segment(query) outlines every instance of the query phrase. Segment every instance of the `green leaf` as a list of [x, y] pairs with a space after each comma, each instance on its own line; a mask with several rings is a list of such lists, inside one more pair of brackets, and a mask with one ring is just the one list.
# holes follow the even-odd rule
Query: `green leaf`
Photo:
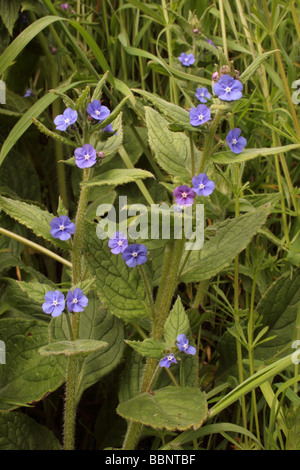
[[195, 132], [197, 129], [190, 124], [189, 113], [184, 109], [174, 104], [164, 100], [155, 95], [145, 91], [137, 89], [131, 90], [138, 93], [147, 98], [151, 103], [157, 107], [162, 114], [163, 114], [174, 123], [180, 125], [185, 129], [191, 132]]
[[167, 348], [167, 344], [163, 342], [153, 338], [148, 338], [143, 341], [136, 341], [126, 340], [125, 342], [130, 345], [133, 349], [143, 356], [148, 357], [150, 357], [156, 359], [161, 359], [163, 355], [163, 351]]
[[41, 400], [43, 396], [59, 387], [64, 382], [64, 372], [56, 358], [50, 357], [41, 357], [38, 353], [39, 348], [48, 343], [48, 324], [44, 322], [36, 320], [27, 320], [16, 318], [0, 320], [1, 340], [5, 342], [6, 348], [6, 365], [0, 367], [0, 410], [9, 410]]
[[148, 171], [140, 169], [114, 169], [109, 171], [108, 171], [97, 176], [91, 179], [86, 182], [81, 183], [82, 186], [89, 186], [87, 187], [107, 185], [116, 186], [146, 178], [153, 177], [153, 174]]
[[190, 328], [188, 317], [182, 304], [180, 297], [178, 296], [176, 301], [174, 305], [167, 318], [164, 328], [164, 337], [167, 344], [171, 346], [175, 345], [176, 339], [179, 334], [187, 334]]
[[134, 397], [127, 401], [120, 404], [117, 409], [117, 413], [127, 420], [131, 420], [158, 429], [177, 430], [198, 429], [207, 417], [207, 404], [205, 394], [195, 387], [177, 387], [169, 386], [150, 393], [143, 393]]
[[44, 297], [47, 292], [55, 290], [50, 284], [42, 284], [38, 282], [32, 282], [16, 281], [19, 287], [34, 301], [38, 303], [42, 306], [42, 305], [45, 301]]
[[50, 232], [50, 222], [55, 216], [47, 211], [43, 210], [38, 206], [20, 201], [4, 197], [0, 197], [0, 208], [11, 217], [32, 230], [36, 235], [41, 237], [55, 245], [63, 249], [69, 249], [70, 246], [68, 242], [53, 238]]
[[34, 419], [21, 412], [12, 412], [8, 413], [0, 413], [0, 451], [9, 450], [22, 450], [26, 451], [33, 450], [61, 450], [62, 448], [61, 444], [50, 430], [40, 424]]
[[39, 130], [39, 131], [60, 142], [66, 145], [72, 146], [76, 148], [77, 147], [77, 143], [68, 139], [57, 133], [50, 130], [43, 124], [38, 120], [34, 118], [32, 118], [32, 120], [35, 125]]
[[269, 51], [262, 54], [255, 59], [254, 60], [240, 76], [240, 80], [243, 84], [247, 82], [253, 75], [263, 62], [276, 52], [276, 50], [272, 51]]
[[85, 339], [79, 339], [72, 341], [60, 341], [51, 343], [41, 347], [38, 351], [41, 356], [65, 355], [66, 356], [83, 356], [107, 347], [108, 343], [102, 341]]
[[0, 0], [0, 18], [1, 16], [3, 22], [11, 35], [12, 35], [14, 25], [17, 19], [18, 19], [21, 0], [9, 0], [11, 1], [4, 0]]
[[123, 98], [123, 99], [113, 110], [106, 119], [105, 119], [98, 124], [94, 125], [93, 128], [96, 131], [98, 131], [104, 128], [114, 121], [120, 113], [127, 100], [131, 97], [129, 96], [127, 96]]
[[[78, 402], [84, 390], [91, 386], [114, 369], [119, 363], [122, 357], [123, 352], [124, 340], [123, 326], [120, 320], [113, 316], [104, 308], [95, 292], [90, 292], [88, 298], [89, 304], [81, 314], [79, 333], [79, 338], [104, 343], [108, 345], [105, 349], [103, 348], [89, 354], [85, 357], [78, 357], [78, 367], [79, 373], [76, 388], [76, 397]], [[69, 333], [66, 316], [62, 314], [60, 317], [51, 319], [49, 330], [50, 341], [69, 341]], [[66, 367], [67, 358], [60, 356], [62, 363]]]
[[300, 269], [297, 269], [291, 274], [287, 272], [273, 283], [262, 298], [256, 308], [258, 312], [262, 315], [262, 327], [270, 326], [268, 332], [263, 339], [267, 339], [275, 335], [276, 337], [265, 344], [255, 349], [255, 357], [264, 359], [274, 357], [277, 353], [283, 349], [296, 338], [295, 325], [300, 299]]
[[97, 238], [95, 225], [90, 225], [86, 231], [85, 252], [89, 269], [92, 276], [96, 277], [95, 283], [97, 292], [105, 307], [114, 315], [120, 318], [125, 322], [138, 321], [142, 318], [150, 318], [151, 316], [149, 312], [145, 289], [138, 270], [127, 266], [121, 256], [111, 254], [107, 240], [101, 240]]
[[241, 153], [237, 155], [230, 151], [226, 151], [217, 153], [209, 157], [209, 160], [215, 163], [220, 164], [226, 164], [239, 163], [253, 159], [259, 157], [261, 157], [283, 153], [299, 148], [300, 144], [291, 144], [291, 145], [269, 148], [265, 148], [255, 149], [257, 148], [249, 149], [244, 149]]
[[[222, 271], [225, 267], [229, 266], [235, 256], [246, 248], [251, 239], [265, 222], [269, 212], [269, 207], [263, 206], [255, 210], [242, 215], [234, 219], [228, 219], [216, 225], [215, 229], [216, 234], [207, 241], [205, 241], [203, 247], [200, 251], [194, 250], [191, 254], [181, 276], [181, 282], [196, 282], [210, 278]], [[210, 229], [214, 230], [213, 225]]]
[[144, 374], [144, 370], [145, 366], [143, 357], [139, 354], [132, 349], [126, 359], [123, 370], [120, 377], [119, 398], [119, 403], [126, 401], [135, 396], [139, 394], [141, 387]]
[[[153, 151], [158, 164], [169, 174], [176, 177], [190, 179], [192, 175], [191, 166], [191, 154], [190, 141], [186, 134], [179, 132], [172, 132], [169, 128], [169, 122], [156, 111], [148, 107], [145, 107], [146, 115], [146, 122], [148, 130], [148, 137], [150, 146]], [[195, 167], [197, 167], [200, 160], [201, 154], [194, 146], [195, 162]]]

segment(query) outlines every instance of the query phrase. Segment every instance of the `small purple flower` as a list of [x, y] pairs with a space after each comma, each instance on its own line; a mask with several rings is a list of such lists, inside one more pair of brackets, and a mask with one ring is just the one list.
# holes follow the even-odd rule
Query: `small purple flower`
[[54, 47], [52, 47], [51, 52], [53, 54], [55, 54], [57, 51], [58, 50]]
[[79, 288], [75, 288], [72, 293], [71, 288], [68, 292], [66, 297], [67, 301], [67, 307], [70, 312], [82, 312], [84, 309], [88, 304], [88, 298], [84, 295], [82, 290]]
[[213, 85], [213, 91], [221, 100], [226, 101], [232, 101], [240, 99], [242, 96], [243, 85], [240, 81], [235, 79], [229, 75], [226, 74], [221, 77], [219, 81]]
[[75, 162], [78, 167], [82, 169], [91, 167], [92, 166], [96, 163], [97, 156], [96, 151], [92, 145], [88, 144], [84, 144], [83, 147], [80, 147], [76, 149], [74, 153], [75, 157]]
[[185, 66], [189, 66], [193, 64], [195, 61], [196, 60], [193, 54], [191, 53], [189, 54], [181, 53], [179, 57], [178, 58], [181, 63]]
[[98, 153], [98, 157], [102, 159], [103, 157], [104, 159], [104, 153], [100, 151]]
[[192, 108], [189, 113], [190, 120], [190, 124], [193, 126], [198, 126], [205, 123], [206, 122], [211, 119], [211, 112], [209, 108], [205, 105], [198, 105], [197, 108]]
[[181, 185], [181, 186], [175, 188], [173, 192], [173, 194], [175, 198], [175, 202], [181, 206], [193, 205], [194, 199], [196, 195], [194, 191], [190, 188], [185, 185]]
[[106, 132], [114, 133], [114, 135], [118, 135], [118, 133], [113, 130], [112, 125], [113, 124], [108, 124], [107, 126], [102, 129], [105, 133]]
[[195, 355], [196, 353], [196, 348], [192, 346], [189, 345], [189, 341], [186, 337], [185, 334], [181, 334], [177, 336], [177, 343], [176, 343], [178, 347], [181, 352], [185, 352], [186, 354]]
[[206, 39], [207, 43], [208, 43], [213, 46], [216, 47], [212, 40], [208, 38]]
[[93, 100], [92, 102], [88, 104], [87, 109], [88, 114], [93, 118], [101, 122], [109, 116], [110, 112], [110, 110], [105, 106], [101, 105], [100, 101], [98, 100]]
[[50, 232], [53, 237], [64, 241], [70, 239], [71, 235], [75, 234], [75, 224], [71, 222], [71, 220], [65, 215], [61, 215], [61, 216], [53, 218], [50, 222], [51, 229]]
[[65, 307], [65, 300], [64, 295], [58, 290], [54, 290], [56, 291], [50, 291], [46, 293], [44, 297], [45, 301], [42, 306], [43, 311], [47, 314], [51, 314], [53, 318], [54, 317], [57, 317], [61, 315]]
[[128, 241], [126, 235], [125, 235], [121, 232], [117, 231], [112, 238], [109, 239], [108, 245], [111, 249], [111, 253], [115, 254], [119, 254], [124, 252], [124, 251], [128, 246]]
[[69, 4], [65, 2], [65, 3], [60, 4], [60, 8], [63, 10], [67, 10], [69, 8]]
[[247, 140], [239, 134], [241, 134], [241, 129], [237, 128], [233, 128], [235, 129], [230, 130], [227, 135], [226, 138], [228, 144], [232, 152], [236, 153], [237, 154], [241, 153], [243, 149], [246, 145], [247, 144]]
[[193, 185], [193, 189], [199, 196], [203, 195], [204, 196], [209, 196], [213, 191], [215, 187], [215, 185], [213, 181], [209, 180], [208, 176], [204, 173], [200, 173], [199, 175], [193, 177], [192, 180]]
[[55, 125], [57, 130], [65, 131], [66, 129], [77, 121], [77, 117], [78, 117], [77, 111], [73, 110], [70, 108], [66, 108], [66, 109], [62, 115], [59, 115], [55, 117], [54, 122]]
[[24, 97], [28, 97], [31, 96], [32, 93], [32, 89], [30, 87], [28, 90], [27, 88], [25, 95], [24, 93]]
[[172, 362], [177, 364], [177, 362], [174, 355], [173, 354], [169, 354], [169, 355], [165, 357], [162, 359], [161, 360], [159, 364], [161, 368], [162, 367], [169, 368]]
[[206, 87], [202, 87], [204, 88], [197, 88], [196, 91], [195, 95], [198, 100], [202, 103], [206, 103], [208, 101], [206, 100], [211, 98], [211, 94], [208, 91]]
[[136, 265], [140, 265], [145, 263], [147, 260], [147, 256], [148, 250], [145, 245], [136, 243], [127, 247], [124, 251], [122, 255], [122, 259], [126, 262], [127, 266], [132, 267], [136, 267]]

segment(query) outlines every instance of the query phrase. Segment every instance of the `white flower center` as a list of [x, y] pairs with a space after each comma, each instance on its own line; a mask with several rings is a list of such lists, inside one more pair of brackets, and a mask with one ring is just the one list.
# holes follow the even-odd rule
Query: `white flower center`
[[188, 344], [184, 343], [183, 347], [185, 351], [186, 350], [188, 349]]
[[132, 255], [135, 259], [138, 255], [137, 252], [133, 252]]
[[232, 139], [232, 144], [235, 144], [233, 145], [237, 144], [237, 139]]
[[65, 124], [68, 124], [70, 121], [70, 119], [68, 118], [65, 119]]
[[100, 115], [100, 111], [99, 110], [95, 110], [95, 113], [96, 115]]
[[64, 225], [60, 225], [60, 227], [59, 227], [62, 232], [65, 228]]
[[204, 117], [201, 113], [198, 117], [199, 120], [203, 120]]
[[231, 91], [231, 87], [227, 86], [225, 90], [227, 92], [225, 93], [230, 93]]
[[202, 94], [200, 96], [204, 97], [204, 93], [200, 93]]
[[123, 245], [123, 241], [121, 240], [119, 240], [118, 243], [119, 246], [122, 246]]
[[58, 301], [57, 300], [53, 300], [53, 305], [56, 306], [58, 305]]
[[186, 192], [182, 192], [182, 197], [185, 198], [187, 197], [187, 193]]
[[172, 361], [173, 357], [174, 356], [168, 355], [170, 356], [167, 356], [168, 361]]
[[188, 63], [188, 57], [187, 57], [184, 59], [186, 63], [187, 61]]
[[201, 189], [201, 190], [205, 188], [203, 187], [205, 187], [203, 183], [200, 183], [199, 185], [199, 189]]
[[74, 298], [72, 302], [75, 304], [79, 301], [78, 300], [77, 298]]
[[84, 156], [85, 160], [89, 160], [90, 156], [91, 155], [87, 154]]

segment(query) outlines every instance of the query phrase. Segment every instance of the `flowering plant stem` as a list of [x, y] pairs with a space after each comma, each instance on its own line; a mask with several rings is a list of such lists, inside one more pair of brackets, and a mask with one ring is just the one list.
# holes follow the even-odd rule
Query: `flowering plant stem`
[[[68, 357], [65, 397], [64, 424], [64, 450], [73, 450], [75, 443], [75, 431], [76, 409], [77, 405], [76, 398], [76, 390], [78, 361], [76, 357]], [[72, 273], [72, 284], [73, 286], [81, 281], [81, 277], [82, 267], [81, 263], [82, 257], [82, 251], [84, 239], [84, 221], [88, 198], [88, 192], [89, 188], [87, 186], [83, 186], [80, 193], [76, 216], [76, 230], [74, 236], [72, 251], [73, 270]], [[71, 324], [72, 336], [70, 330], [70, 339], [74, 340], [78, 339], [79, 329], [79, 313], [73, 313], [72, 318], [72, 326]], [[83, 181], [87, 181], [90, 174], [90, 169], [86, 167], [83, 171]]]

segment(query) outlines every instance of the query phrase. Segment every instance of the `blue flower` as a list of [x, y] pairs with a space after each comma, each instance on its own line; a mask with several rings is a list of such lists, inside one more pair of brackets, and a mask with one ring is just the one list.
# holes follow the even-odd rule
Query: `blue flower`
[[24, 93], [24, 97], [28, 97], [31, 96], [32, 93], [32, 89], [30, 87], [28, 90], [27, 88], [25, 95]]
[[243, 149], [246, 145], [247, 144], [247, 140], [239, 134], [241, 134], [241, 129], [237, 128], [233, 128], [235, 129], [230, 130], [227, 135], [226, 138], [228, 144], [232, 152], [236, 153], [237, 154], [241, 153]]
[[185, 334], [181, 334], [177, 336], [177, 343], [176, 343], [178, 347], [181, 352], [185, 352], [186, 354], [195, 355], [196, 353], [196, 348], [192, 346], [189, 345], [189, 341], [186, 337]]
[[44, 297], [45, 301], [42, 306], [43, 311], [47, 314], [51, 314], [53, 318], [54, 317], [57, 317], [61, 315], [65, 307], [65, 300], [64, 295], [58, 290], [54, 290], [56, 291], [50, 291], [46, 293]]
[[105, 133], [106, 132], [114, 133], [114, 135], [118, 135], [118, 133], [113, 130], [112, 125], [113, 124], [108, 124], [107, 126], [102, 129]]
[[173, 194], [175, 198], [175, 202], [181, 206], [193, 205], [194, 199], [196, 195], [194, 191], [190, 188], [185, 185], [181, 185], [181, 186], [176, 187], [173, 192]]
[[68, 292], [66, 297], [67, 301], [67, 307], [70, 312], [82, 312], [84, 309], [88, 304], [88, 298], [84, 295], [82, 290], [79, 288], [75, 288], [72, 293], [71, 288]]
[[206, 39], [207, 43], [208, 43], [216, 48], [216, 47], [212, 40], [208, 38]]
[[88, 114], [95, 119], [101, 122], [109, 116], [110, 112], [110, 110], [105, 106], [101, 105], [100, 101], [98, 100], [93, 100], [92, 102], [88, 104], [87, 109]]
[[71, 220], [65, 215], [64, 215], [57, 217], [53, 218], [50, 222], [51, 229], [50, 232], [53, 237], [64, 241], [69, 239], [75, 232], [75, 224], [71, 222]]
[[191, 53], [189, 54], [181, 53], [179, 57], [178, 58], [181, 63], [185, 66], [189, 66], [191, 65], [195, 62], [195, 58], [193, 54]]
[[77, 111], [73, 110], [70, 108], [66, 108], [66, 109], [62, 115], [59, 115], [55, 117], [54, 121], [57, 130], [65, 131], [68, 127], [76, 122], [78, 116]]
[[190, 120], [190, 124], [193, 126], [198, 126], [206, 122], [211, 119], [211, 112], [209, 108], [205, 105], [198, 105], [197, 108], [192, 108], [189, 113]]
[[209, 196], [213, 191], [215, 187], [215, 185], [213, 181], [209, 180], [208, 176], [204, 173], [200, 173], [199, 175], [195, 176], [192, 178], [193, 188], [192, 188], [199, 196], [203, 195], [204, 196]]
[[84, 144], [83, 147], [80, 147], [76, 149], [74, 153], [75, 157], [75, 162], [78, 167], [82, 169], [91, 167], [92, 166], [96, 163], [97, 156], [96, 151], [92, 145], [88, 144]]
[[117, 231], [112, 238], [109, 239], [108, 245], [111, 249], [111, 253], [115, 254], [119, 254], [124, 252], [124, 251], [128, 246], [128, 241], [126, 235], [125, 235], [121, 232]]
[[174, 355], [173, 354], [169, 354], [169, 355], [165, 357], [162, 359], [161, 360], [159, 364], [161, 368], [162, 367], [169, 368], [172, 362], [177, 364], [177, 362]]
[[235, 79], [229, 75], [225, 74], [220, 78], [219, 82], [216, 82], [213, 86], [213, 91], [221, 100], [226, 101], [232, 101], [240, 99], [242, 96], [243, 85], [240, 81]]
[[204, 88], [197, 88], [196, 91], [195, 95], [198, 100], [202, 103], [206, 103], [208, 101], [206, 100], [211, 98], [211, 94], [208, 91], [206, 87], [202, 87]]
[[122, 259], [124, 259], [128, 267], [136, 267], [136, 265], [140, 265], [145, 263], [147, 260], [147, 255], [148, 251], [145, 245], [136, 243], [127, 247], [124, 251], [122, 255]]

